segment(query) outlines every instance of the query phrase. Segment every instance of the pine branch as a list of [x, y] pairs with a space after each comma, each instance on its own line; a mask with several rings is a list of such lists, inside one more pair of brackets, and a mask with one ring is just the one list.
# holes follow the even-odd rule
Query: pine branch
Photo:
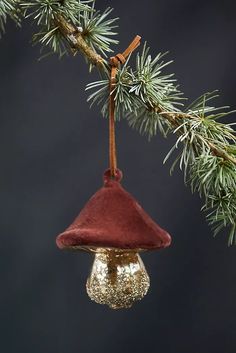
[[71, 43], [70, 45], [72, 49], [79, 50], [80, 50], [84, 56], [88, 59], [88, 61], [94, 65], [98, 65], [98, 66], [103, 64], [103, 58], [90, 46], [89, 46], [85, 40], [82, 35], [82, 31], [78, 30], [80, 29], [74, 25], [71, 24], [64, 19], [62, 15], [58, 15], [55, 19], [55, 23], [57, 26], [60, 32], [67, 41], [68, 39]]
[[83, 14], [85, 15], [81, 17], [80, 25], [82, 30], [82, 36], [87, 44], [92, 50], [100, 52], [106, 58], [107, 54], [112, 52], [112, 49], [110, 47], [111, 44], [118, 44], [118, 40], [112, 38], [118, 34], [112, 30], [117, 28], [116, 22], [119, 18], [110, 19], [108, 18], [113, 10], [112, 8], [108, 8], [103, 12], [95, 11], [94, 7], [95, 5], [95, 1], [92, 7], [92, 11], [88, 11]]
[[108, 8], [102, 13], [95, 10], [95, 1], [63, 0], [33, 0], [30, 2], [21, 2], [21, 8], [24, 10], [25, 18], [32, 18], [40, 28], [39, 32], [33, 35], [33, 44], [41, 43], [43, 49], [49, 47], [53, 53], [58, 53], [60, 58], [65, 54], [72, 53], [74, 56], [79, 50], [83, 55], [91, 67], [95, 66], [106, 71], [107, 61], [96, 51], [100, 51], [105, 56], [107, 52], [111, 52], [110, 44], [118, 44], [118, 41], [112, 38], [116, 33], [112, 31], [116, 27], [114, 24], [117, 19], [107, 19], [113, 9]]
[[5, 26], [7, 19], [7, 17], [9, 17], [16, 22], [17, 25], [20, 25], [19, 11], [18, 4], [19, 1], [17, 0], [1, 0], [0, 3], [0, 36], [1, 38], [1, 33], [4, 33], [5, 31]]
[[190, 170], [190, 182], [193, 191], [198, 191], [201, 197], [205, 199], [203, 210], [208, 213], [207, 218], [209, 222], [213, 227], [215, 236], [224, 227], [230, 228], [228, 244], [231, 245], [236, 242], [236, 192], [235, 194], [236, 186], [236, 180], [235, 176], [236, 172], [236, 166], [231, 162], [223, 160], [221, 157], [211, 155], [201, 154], [195, 161]]

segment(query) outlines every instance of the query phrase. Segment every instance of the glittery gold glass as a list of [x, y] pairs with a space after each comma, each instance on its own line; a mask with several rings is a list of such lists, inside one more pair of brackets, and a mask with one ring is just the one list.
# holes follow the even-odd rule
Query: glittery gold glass
[[87, 281], [87, 292], [90, 298], [96, 302], [101, 304], [105, 304], [114, 309], [127, 308], [131, 307], [134, 302], [142, 299], [146, 294], [150, 285], [150, 280], [143, 263], [138, 253], [126, 250], [112, 249], [106, 249], [97, 249], [91, 273]]

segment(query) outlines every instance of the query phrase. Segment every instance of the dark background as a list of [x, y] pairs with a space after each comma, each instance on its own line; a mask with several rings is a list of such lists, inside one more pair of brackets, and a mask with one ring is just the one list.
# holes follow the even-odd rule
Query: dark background
[[[173, 235], [172, 248], [142, 255], [151, 279], [151, 288], [147, 297], [129, 310], [113, 311], [90, 301], [86, 294], [85, 284], [93, 259], [85, 253], [70, 253], [59, 251], [55, 244], [56, 235], [68, 226], [88, 199], [101, 185], [103, 172], [107, 165], [107, 121], [101, 118], [97, 108], [89, 109], [84, 91], [85, 84], [92, 79], [81, 56], [59, 60], [54, 56], [38, 63], [39, 47], [32, 48], [29, 42], [33, 28], [27, 23], [19, 31], [9, 21], [6, 34], [0, 42], [0, 114], [1, 118], [0, 139], [0, 189], [1, 225], [0, 236], [0, 271], [1, 281], [0, 304], [0, 353], [7, 353], [127, 353], [131, 352], [154, 353], [236, 353], [236, 283], [235, 279], [236, 247], [227, 248], [227, 232], [214, 239], [200, 211], [201, 201], [184, 186], [182, 174], [177, 171], [170, 178], [168, 166], [161, 162], [174, 141], [157, 136], [150, 142], [128, 127], [124, 120], [118, 126], [119, 166], [125, 174], [123, 185], [136, 197], [151, 216]], [[222, 92], [218, 104], [228, 104], [236, 110], [235, 92], [236, 78], [235, 64], [236, 44], [235, 1], [221, 1], [165, 0], [140, 2], [133, 0], [116, 2], [99, 0], [96, 7], [102, 9], [110, 5], [115, 7], [114, 16], [120, 16], [120, 50], [124, 49], [136, 33], [140, 34], [150, 44], [152, 53], [169, 50], [175, 61], [168, 69], [175, 72], [182, 89], [190, 99], [217, 88]]]

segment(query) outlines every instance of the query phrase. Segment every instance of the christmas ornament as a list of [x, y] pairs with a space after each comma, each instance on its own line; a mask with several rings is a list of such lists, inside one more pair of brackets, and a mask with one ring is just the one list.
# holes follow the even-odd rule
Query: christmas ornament
[[121, 186], [122, 173], [117, 167], [115, 137], [115, 102], [113, 88], [116, 81], [117, 65], [124, 64], [126, 59], [139, 44], [141, 38], [137, 36], [123, 54], [118, 54], [110, 60], [111, 68], [109, 114], [109, 145], [110, 167], [104, 174], [104, 186], [94, 194], [68, 229], [57, 237], [57, 244], [60, 249], [86, 250], [95, 254], [95, 258], [90, 276], [87, 281], [87, 292], [90, 298], [99, 304], [105, 304], [114, 309], [131, 307], [134, 302], [143, 298], [149, 289], [150, 281], [144, 265], [139, 255], [140, 252], [144, 251], [164, 248], [170, 245], [171, 240], [170, 235], [156, 224], [133, 197]]
[[171, 238], [168, 233], [159, 227], [146, 213], [138, 203], [120, 184], [122, 173], [117, 169], [114, 179], [111, 176], [110, 169], [104, 173], [104, 186], [94, 194], [82, 210], [79, 215], [68, 229], [57, 237], [57, 244], [59, 248], [64, 249], [85, 250], [95, 253], [95, 258], [90, 277], [87, 282], [87, 292], [91, 299], [101, 304], [106, 304], [113, 308], [130, 307], [137, 300], [141, 299], [147, 293], [149, 286], [149, 278], [142, 261], [138, 253], [142, 251], [164, 248], [170, 245]]

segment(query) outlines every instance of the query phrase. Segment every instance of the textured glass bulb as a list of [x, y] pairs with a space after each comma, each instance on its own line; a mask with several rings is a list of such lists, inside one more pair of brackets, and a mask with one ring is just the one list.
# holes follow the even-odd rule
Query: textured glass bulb
[[138, 253], [126, 250], [104, 249], [98, 249], [96, 254], [91, 273], [87, 281], [87, 293], [91, 299], [100, 304], [105, 304], [114, 309], [125, 308], [131, 307], [134, 302], [143, 298], [146, 294], [150, 285], [150, 281], [144, 265]]

